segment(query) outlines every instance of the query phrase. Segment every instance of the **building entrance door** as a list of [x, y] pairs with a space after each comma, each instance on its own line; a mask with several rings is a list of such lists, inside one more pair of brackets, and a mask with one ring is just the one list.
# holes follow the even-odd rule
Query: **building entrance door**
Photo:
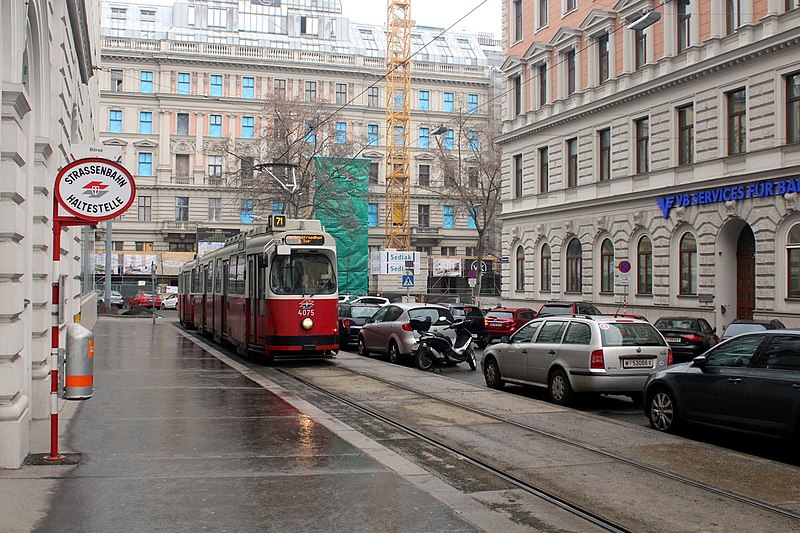
[[739, 237], [737, 247], [737, 318], [748, 319], [753, 319], [755, 304], [755, 241], [753, 232], [749, 226], [745, 226], [742, 230]]

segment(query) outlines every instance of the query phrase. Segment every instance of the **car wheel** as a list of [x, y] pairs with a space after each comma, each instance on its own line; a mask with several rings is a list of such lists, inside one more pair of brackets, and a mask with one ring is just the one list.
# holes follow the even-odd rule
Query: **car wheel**
[[162, 310], [165, 310], [166, 308], [165, 304], [162, 303], [160, 306], [161, 311]]
[[648, 397], [647, 414], [651, 427], [659, 431], [668, 432], [674, 432], [678, 425], [679, 421], [676, 409], [676, 405], [673, 394], [667, 388], [659, 388]]
[[434, 359], [430, 352], [427, 348], [422, 348], [417, 352], [416, 357], [416, 364], [417, 368], [423, 371], [427, 371], [432, 369], [434, 365]]
[[400, 364], [400, 355], [399, 350], [396, 343], [393, 341], [389, 344], [388, 351], [388, 355], [389, 361], [393, 364]]
[[490, 388], [500, 390], [504, 388], [504, 383], [501, 377], [500, 369], [495, 359], [491, 358], [484, 363], [484, 374], [486, 385]]
[[560, 369], [556, 369], [551, 375], [549, 380], [548, 389], [550, 400], [557, 405], [566, 405], [571, 401], [573, 394], [572, 388], [565, 372]]
[[357, 351], [358, 355], [365, 357], [369, 357], [369, 352], [366, 347], [365, 344], [364, 340], [362, 336], [359, 336], [357, 347]]

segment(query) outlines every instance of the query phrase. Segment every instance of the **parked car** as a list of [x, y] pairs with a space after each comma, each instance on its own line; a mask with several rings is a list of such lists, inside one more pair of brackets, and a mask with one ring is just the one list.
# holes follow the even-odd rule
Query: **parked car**
[[150, 292], [140, 292], [129, 301], [129, 305], [131, 308], [142, 307], [158, 308], [161, 304], [161, 299], [157, 296]]
[[419, 334], [412, 329], [409, 321], [413, 318], [422, 319], [430, 316], [432, 324], [429, 331], [439, 331], [455, 338], [453, 331], [447, 328], [453, 323], [453, 316], [447, 308], [439, 305], [421, 303], [403, 304], [398, 303], [383, 306], [370, 318], [366, 322], [358, 336], [358, 355], [367, 356], [372, 352], [379, 353], [387, 353], [391, 363], [399, 363], [401, 359], [410, 356], [413, 346], [419, 341]]
[[478, 306], [469, 304], [451, 304], [441, 304], [450, 309], [455, 320], [463, 320], [465, 328], [472, 334], [476, 344], [481, 348], [485, 348], [489, 341], [489, 335], [485, 320], [484, 312]]
[[357, 304], [369, 304], [382, 306], [390, 303], [389, 299], [383, 297], [373, 296], [359, 296], [351, 299], [346, 303]]
[[[122, 308], [124, 305], [124, 300], [120, 292], [112, 290], [110, 297], [110, 302], [112, 307]], [[97, 290], [97, 299], [98, 303], [104, 303], [105, 295], [104, 290]]]
[[534, 318], [535, 312], [529, 308], [516, 308], [498, 307], [487, 312], [485, 318], [485, 323], [488, 333], [488, 342], [513, 334], [522, 326]]
[[506, 382], [547, 387], [551, 402], [564, 405], [570, 402], [574, 394], [586, 392], [629, 395], [635, 402], [640, 400], [643, 387], [650, 373], [671, 364], [671, 350], [661, 334], [649, 322], [632, 319], [609, 317], [562, 316], [538, 318], [526, 324], [509, 338], [487, 348], [482, 361], [482, 366], [487, 387], [500, 389]]
[[160, 309], [164, 310], [165, 309], [177, 309], [178, 299], [178, 295], [175, 293], [169, 293], [159, 297], [161, 300]]
[[721, 338], [723, 340], [736, 336], [743, 333], [749, 332], [769, 330], [780, 329], [785, 329], [785, 325], [778, 319], [766, 320], [734, 319], [725, 329]]
[[718, 343], [719, 339], [714, 330], [705, 319], [693, 317], [662, 317], [657, 320], [654, 325], [666, 339], [673, 351], [673, 362], [678, 363], [689, 361]]
[[363, 326], [369, 318], [373, 316], [378, 310], [380, 306], [372, 304], [357, 304], [341, 303], [338, 305], [339, 339], [340, 347], [345, 348], [358, 342], [358, 336]]
[[683, 423], [694, 423], [774, 436], [797, 438], [800, 420], [800, 331], [763, 330], [758, 332], [746, 333], [722, 342], [691, 362], [679, 364], [657, 371], [649, 377], [645, 386], [645, 412], [652, 427], [660, 431], [673, 432]]
[[593, 316], [602, 314], [593, 304], [586, 302], [564, 301], [550, 301], [541, 306], [535, 318], [551, 316], [572, 315], [586, 315]]

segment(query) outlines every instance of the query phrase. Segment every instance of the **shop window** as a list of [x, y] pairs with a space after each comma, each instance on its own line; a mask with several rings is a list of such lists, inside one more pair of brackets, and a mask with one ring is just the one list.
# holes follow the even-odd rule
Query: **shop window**
[[525, 291], [525, 254], [523, 246], [519, 246], [516, 251], [515, 262], [515, 290], [520, 291]]
[[644, 235], [638, 242], [637, 253], [637, 293], [644, 295], [653, 295], [652, 277], [653, 261], [653, 252], [651, 240]]
[[573, 238], [569, 243], [567, 247], [566, 266], [566, 292], [571, 293], [582, 293], [582, 246], [580, 242], [577, 238]]
[[687, 232], [681, 237], [679, 252], [679, 290], [681, 295], [695, 295], [697, 292], [697, 265], [698, 259], [696, 238], [693, 234]]
[[787, 296], [790, 298], [800, 298], [800, 224], [796, 224], [789, 231], [787, 242], [787, 261], [788, 283], [788, 292]]
[[551, 251], [549, 245], [545, 243], [542, 247], [540, 257], [540, 291], [551, 291], [551, 259], [552, 261]]
[[601, 278], [601, 282], [600, 293], [614, 293], [614, 248], [610, 239], [606, 239], [602, 242], [601, 249], [601, 270], [600, 274]]

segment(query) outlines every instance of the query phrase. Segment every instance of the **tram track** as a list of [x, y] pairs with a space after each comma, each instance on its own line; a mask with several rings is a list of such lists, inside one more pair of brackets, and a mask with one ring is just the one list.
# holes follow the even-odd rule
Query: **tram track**
[[[501, 423], [599, 456], [663, 478], [730, 500], [795, 521], [800, 526], [800, 514], [784, 508], [649, 464], [532, 426], [491, 412], [473, 407], [390, 380], [349, 368], [335, 366], [353, 374], [418, 396], [428, 401], [433, 401]], [[579, 516], [584, 517], [596, 526], [612, 531], [635, 531], [631, 527], [603, 517], [556, 492], [509, 474], [459, 447], [449, 444], [443, 440], [414, 428], [362, 403], [319, 385], [284, 368], [275, 368], [274, 370], [300, 383], [396, 428], [458, 457], [524, 490]]]

